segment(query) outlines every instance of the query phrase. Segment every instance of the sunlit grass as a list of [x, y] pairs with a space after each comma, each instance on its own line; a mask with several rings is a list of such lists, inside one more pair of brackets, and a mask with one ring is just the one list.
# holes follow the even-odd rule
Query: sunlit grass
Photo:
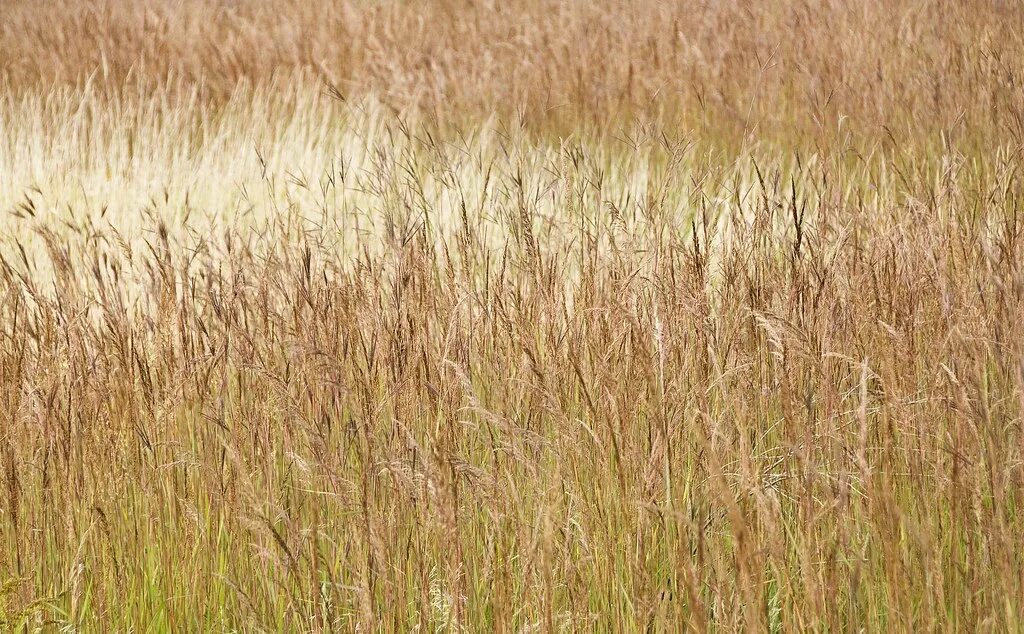
[[[0, 52], [44, 47], [58, 24], [78, 29], [82, 58], [9, 57], [0, 101], [0, 628], [81, 631], [337, 631], [1020, 630], [1024, 365], [1024, 226], [1015, 115], [1014, 11], [989, 4], [899, 3], [891, 11], [853, 6], [695, 9], [690, 22], [668, 10], [522, 3], [516, 40], [523, 63], [489, 39], [506, 24], [471, 7], [421, 22], [399, 4], [281, 11], [262, 60], [240, 53], [273, 13], [257, 1], [212, 15], [198, 2], [113, 15], [118, 3], [82, 3], [67, 11], [15, 1], [11, 21], [35, 28], [35, 45], [0, 28]], [[728, 53], [730, 46], [785, 32], [791, 23], [802, 24], [809, 41], [778, 41], [753, 67]], [[421, 65], [395, 45], [418, 33], [434, 33], [442, 62]], [[685, 81], [721, 79], [717, 97], [670, 94], [678, 66]], [[579, 69], [554, 53], [605, 25]], [[369, 25], [359, 55], [327, 37], [355, 25]], [[154, 31], [150, 40], [106, 38], [134, 20]], [[843, 82], [830, 100], [823, 85], [808, 91], [811, 68]], [[863, 39], [886, 45], [876, 64], [849, 48]], [[517, 69], [505, 85], [484, 71], [495, 59]], [[626, 42], [648, 32], [629, 80]], [[841, 17], [846, 28], [825, 39], [823, 17]], [[546, 93], [535, 80], [544, 64], [557, 85]], [[915, 92], [936, 76], [952, 93]], [[670, 56], [682, 32], [694, 44]], [[610, 95], [632, 85], [630, 100]]]

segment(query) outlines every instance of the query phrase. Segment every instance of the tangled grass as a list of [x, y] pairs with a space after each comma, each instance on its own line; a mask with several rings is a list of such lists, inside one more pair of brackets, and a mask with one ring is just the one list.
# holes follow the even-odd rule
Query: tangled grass
[[[427, 18], [400, 4], [269, 2], [11, 2], [0, 38], [0, 457], [0, 622], [6, 629], [87, 631], [588, 630], [1018, 630], [1024, 613], [1022, 482], [1024, 478], [1024, 230], [1019, 117], [1020, 8], [995, 2], [795, 5], [780, 0], [752, 10], [732, 2], [664, 7], [526, 1], [492, 6], [435, 1]], [[74, 55], [43, 56], [57, 41]]]

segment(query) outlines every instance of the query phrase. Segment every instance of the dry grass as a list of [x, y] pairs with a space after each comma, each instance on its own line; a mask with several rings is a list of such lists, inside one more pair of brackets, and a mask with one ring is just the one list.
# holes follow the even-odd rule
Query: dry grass
[[799, 135], [820, 143], [834, 136], [840, 118], [848, 129], [878, 135], [884, 125], [898, 138], [942, 132], [953, 138], [986, 132], [986, 140], [1021, 137], [1024, 6], [1001, 0], [898, 0], [883, 3], [719, 0], [696, 2], [605, 2], [429, 0], [425, 2], [266, 0], [5, 0], [0, 30], [0, 78], [15, 90], [49, 91], [55, 86], [81, 86], [89, 77], [115, 95], [140, 85], [148, 90], [183, 84], [213, 103], [229, 98], [240, 82], [259, 82], [271, 75], [313, 73], [331, 81], [343, 94], [371, 92], [398, 108], [414, 103], [446, 115], [482, 116], [515, 110], [571, 132], [583, 121], [606, 124], [611, 115], [668, 111], [672, 127], [792, 141]]
[[522, 1], [501, 4], [240, 2], [7, 2], [0, 38], [0, 628], [69, 631], [605, 630], [1020, 630], [1024, 611], [1024, 429], [1024, 189], [1021, 182], [1021, 8], [996, 2], [766, 3], [721, 2], [673, 7]]

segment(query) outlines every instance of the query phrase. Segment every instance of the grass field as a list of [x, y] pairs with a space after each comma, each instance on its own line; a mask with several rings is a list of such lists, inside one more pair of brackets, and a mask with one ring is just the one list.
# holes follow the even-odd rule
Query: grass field
[[996, 0], [613, 2], [560, 1], [0, 0], [0, 630], [73, 632], [373, 631], [1020, 631], [1024, 620], [1024, 5]]

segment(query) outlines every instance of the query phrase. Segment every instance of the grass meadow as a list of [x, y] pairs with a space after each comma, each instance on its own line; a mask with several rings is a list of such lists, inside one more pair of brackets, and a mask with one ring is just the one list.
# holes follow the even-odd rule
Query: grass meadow
[[35, 632], [1021, 631], [1024, 619], [1024, 5], [998, 0], [584, 2], [580, 0], [330, 0], [0, 0], [0, 630]]

